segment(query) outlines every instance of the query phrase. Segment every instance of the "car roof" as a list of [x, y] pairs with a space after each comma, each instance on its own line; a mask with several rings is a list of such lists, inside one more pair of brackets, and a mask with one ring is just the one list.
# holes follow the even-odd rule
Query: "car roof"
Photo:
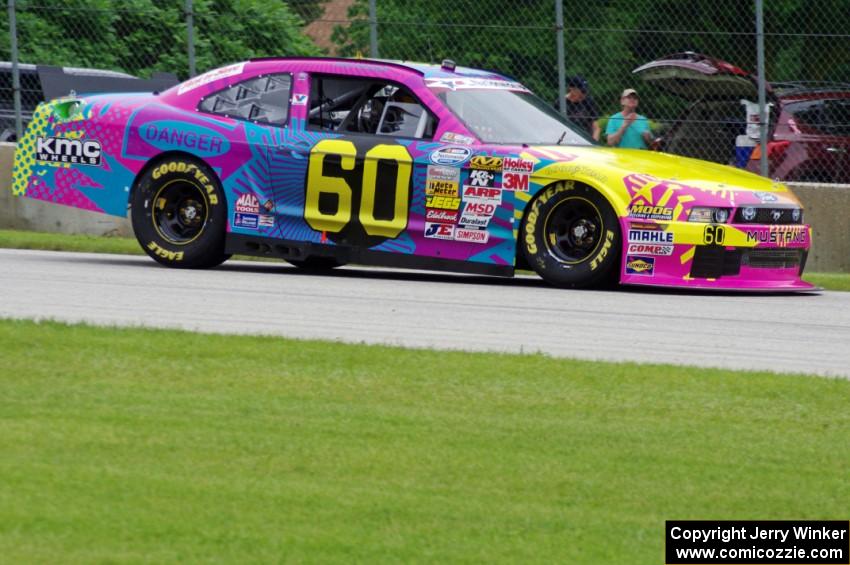
[[249, 63], [262, 62], [280, 62], [285, 63], [304, 62], [308, 63], [312, 62], [326, 64], [338, 64], [349, 68], [353, 65], [361, 64], [365, 66], [376, 65], [391, 66], [401, 71], [413, 72], [426, 78], [484, 78], [504, 80], [514, 80], [505, 75], [492, 71], [460, 66], [449, 67], [435, 64], [397, 60], [365, 58], [306, 57], [265, 57], [249, 59]]

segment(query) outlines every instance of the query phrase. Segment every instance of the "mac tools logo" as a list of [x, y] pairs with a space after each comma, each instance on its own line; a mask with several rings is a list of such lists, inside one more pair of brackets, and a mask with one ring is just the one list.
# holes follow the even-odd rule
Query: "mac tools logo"
[[52, 137], [47, 138], [39, 137], [37, 140], [36, 157], [38, 161], [61, 163], [65, 163], [100, 166], [102, 150], [99, 141], [71, 139]]

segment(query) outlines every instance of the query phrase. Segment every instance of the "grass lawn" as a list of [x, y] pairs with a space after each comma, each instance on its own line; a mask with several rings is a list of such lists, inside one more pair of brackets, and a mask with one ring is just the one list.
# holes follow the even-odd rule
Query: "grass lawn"
[[217, 336], [169, 331], [101, 328], [0, 320], [0, 554], [4, 562], [375, 562], [480, 562], [663, 563], [664, 519], [845, 519], [850, 505], [850, 410], [850, 381], [810, 377], [561, 360], [544, 357], [440, 352], [254, 337]]
[[[126, 238], [55, 234], [9, 230], [0, 230], [0, 248], [35, 249], [65, 251], [126, 254], [139, 255], [144, 253], [135, 239]], [[805, 273], [803, 279], [828, 290], [850, 291], [850, 273]], [[269, 260], [263, 258], [243, 256], [236, 256], [236, 259], [264, 261]]]

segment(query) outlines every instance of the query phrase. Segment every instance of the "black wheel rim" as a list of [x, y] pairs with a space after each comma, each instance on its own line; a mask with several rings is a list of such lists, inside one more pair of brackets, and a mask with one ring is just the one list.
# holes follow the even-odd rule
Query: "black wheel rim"
[[205, 196], [200, 187], [185, 181], [173, 181], [159, 190], [153, 201], [152, 217], [154, 226], [160, 236], [172, 243], [179, 245], [185, 245], [196, 239], [202, 232], [207, 220], [208, 210]]
[[589, 201], [582, 198], [569, 198], [561, 202], [552, 209], [548, 216], [544, 227], [547, 246], [550, 254], [560, 262], [577, 264], [589, 258], [600, 244], [603, 231], [603, 221], [599, 210]]

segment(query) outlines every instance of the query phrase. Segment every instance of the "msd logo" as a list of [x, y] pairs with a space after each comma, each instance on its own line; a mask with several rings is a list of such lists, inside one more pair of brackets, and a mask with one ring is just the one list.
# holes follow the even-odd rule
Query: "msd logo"
[[235, 204], [235, 211], [240, 213], [255, 214], [259, 214], [260, 204], [256, 196], [251, 193], [245, 193], [238, 198]]

